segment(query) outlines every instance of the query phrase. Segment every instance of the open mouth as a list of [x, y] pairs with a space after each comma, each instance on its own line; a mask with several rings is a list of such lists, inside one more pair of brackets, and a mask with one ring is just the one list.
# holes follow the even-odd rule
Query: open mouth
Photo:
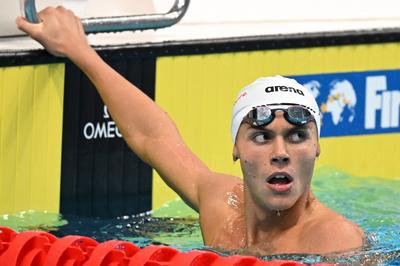
[[275, 173], [268, 177], [267, 182], [270, 184], [288, 184], [292, 182], [293, 180], [293, 178], [289, 175], [285, 173]]
[[291, 188], [293, 181], [293, 177], [287, 173], [283, 172], [276, 172], [269, 176], [266, 181], [269, 185], [270, 188], [278, 192], [283, 192], [287, 191]]

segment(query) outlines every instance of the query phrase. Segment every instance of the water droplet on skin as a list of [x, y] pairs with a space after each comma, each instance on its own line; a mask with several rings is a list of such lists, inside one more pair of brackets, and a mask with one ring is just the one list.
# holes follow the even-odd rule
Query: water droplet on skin
[[239, 199], [237, 195], [235, 193], [231, 192], [227, 192], [227, 201], [228, 205], [233, 206], [231, 207], [238, 208], [239, 206]]

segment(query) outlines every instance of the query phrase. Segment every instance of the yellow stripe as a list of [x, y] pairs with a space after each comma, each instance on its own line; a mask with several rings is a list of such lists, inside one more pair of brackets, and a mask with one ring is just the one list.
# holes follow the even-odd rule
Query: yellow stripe
[[[14, 84], [17, 94], [15, 98], [5, 98], [6, 101], [16, 104], [16, 117], [17, 126], [15, 132], [15, 137], [11, 141], [15, 140], [17, 148], [17, 153], [15, 159], [16, 168], [15, 179], [15, 190], [14, 195], [15, 203], [14, 210], [23, 210], [27, 202], [31, 202], [31, 196], [30, 185], [32, 181], [30, 177], [31, 170], [30, 168], [32, 157], [31, 152], [32, 154], [31, 148], [33, 141], [33, 137], [30, 133], [33, 123], [33, 114], [31, 111], [33, 96], [33, 90], [28, 90], [24, 88], [31, 88], [33, 81], [33, 75], [21, 75], [21, 68], [16, 68], [14, 69], [10, 69], [14, 75], [7, 78], [10, 81], [15, 80], [15, 82], [7, 82]], [[14, 117], [10, 111], [9, 118]]]
[[400, 133], [394, 134], [383, 134], [356, 136], [352, 136], [331, 138], [325, 138], [321, 139], [321, 155], [317, 162], [317, 167], [328, 166], [333, 166], [344, 171], [353, 176], [364, 177], [380, 177], [400, 180], [400, 169], [398, 161], [400, 157]]
[[[0, 152], [1, 185], [0, 186], [1, 191], [0, 196], [0, 209], [6, 211], [13, 210], [15, 205], [14, 195], [15, 187], [16, 165], [16, 155], [17, 145], [14, 134], [17, 130], [17, 124], [15, 119], [9, 119], [10, 114], [17, 114], [17, 103], [15, 100], [11, 101], [5, 99], [16, 99], [18, 94], [17, 88], [18, 86], [16, 76], [17, 68], [13, 68], [6, 71], [1, 69], [2, 74], [1, 85], [1, 91], [0, 106], [1, 110], [0, 114], [1, 118]], [[7, 77], [13, 78], [15, 82], [7, 82]]]
[[65, 66], [61, 64], [53, 64], [46, 65], [0, 68], [0, 87], [0, 213], [12, 213], [23, 210], [32, 209], [40, 211], [46, 210], [52, 212], [59, 212], [62, 130], [63, 99], [64, 83], [64, 74]]

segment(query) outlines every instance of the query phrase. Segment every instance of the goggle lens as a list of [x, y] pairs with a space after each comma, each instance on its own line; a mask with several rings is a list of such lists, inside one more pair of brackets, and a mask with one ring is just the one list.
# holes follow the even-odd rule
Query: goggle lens
[[287, 116], [288, 116], [287, 119], [288, 119], [294, 123], [304, 124], [310, 121], [313, 117], [311, 113], [306, 109], [301, 107], [289, 107], [286, 112]]
[[251, 120], [253, 125], [256, 126], [264, 125], [268, 124], [272, 121], [274, 116], [271, 109], [265, 106], [255, 107], [252, 111], [250, 111], [248, 115]]

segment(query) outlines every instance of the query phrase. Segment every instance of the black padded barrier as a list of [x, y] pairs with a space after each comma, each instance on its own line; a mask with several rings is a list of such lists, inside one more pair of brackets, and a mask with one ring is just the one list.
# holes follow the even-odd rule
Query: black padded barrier
[[[91, 82], [78, 68], [70, 63], [66, 64], [64, 106], [61, 186], [61, 213], [67, 215], [114, 217], [119, 215], [139, 213], [151, 209], [151, 180], [152, 171], [150, 167], [139, 159], [129, 148], [121, 136], [109, 113]], [[129, 59], [122, 58], [109, 61], [110, 65], [126, 78], [139, 87], [150, 97], [154, 99], [155, 67], [155, 58], [133, 58]]]

